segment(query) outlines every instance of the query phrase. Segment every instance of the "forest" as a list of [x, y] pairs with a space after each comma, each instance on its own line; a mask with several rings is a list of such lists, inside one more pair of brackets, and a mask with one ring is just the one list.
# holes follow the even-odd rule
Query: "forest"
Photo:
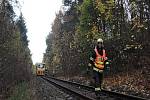
[[110, 61], [110, 70], [106, 70], [106, 73], [104, 83], [104, 88], [111, 89], [111, 90], [120, 88], [121, 90], [132, 91], [139, 91], [137, 92], [145, 91], [141, 93], [147, 95], [150, 89], [148, 83], [150, 82], [150, 78], [149, 74], [150, 70], [149, 66], [150, 64], [150, 18], [150, 0], [64, 0], [63, 5], [63, 10], [60, 10], [57, 14], [52, 26], [52, 30], [47, 37], [46, 41], [47, 47], [46, 51], [43, 57], [43, 62], [45, 62], [48, 68], [49, 73], [59, 77], [70, 78], [78, 76], [79, 77], [83, 77], [87, 76], [86, 72], [89, 61], [89, 57], [92, 50], [94, 49], [95, 43], [98, 38], [102, 38], [104, 41], [105, 48], [107, 52], [108, 57]]
[[[48, 73], [58, 78], [76, 81], [90, 85], [92, 84], [91, 72], [87, 72], [88, 62], [89, 64], [89, 58], [98, 38], [102, 38], [104, 40], [104, 44], [110, 64], [108, 69], [105, 70], [104, 80], [103, 84], [103, 88], [107, 90], [114, 91], [114, 90], [123, 93], [128, 93], [139, 96], [150, 97], [150, 74], [149, 76], [150, 68], [150, 4], [150, 0], [62, 0], [63, 4], [60, 10], [56, 15], [55, 19], [51, 27], [48, 27], [53, 30], [50, 31], [46, 39], [46, 43], [47, 47], [45, 52], [43, 56], [43, 61], [47, 67]], [[32, 55], [28, 46], [29, 42], [27, 34], [28, 30], [26, 24], [26, 22], [21, 10], [19, 12], [19, 17], [16, 13], [15, 8], [16, 6], [19, 11], [22, 8], [17, 0], [0, 0], [0, 98], [2, 94], [7, 94], [8, 90], [19, 83], [37, 79], [32, 77], [32, 73], [33, 63], [31, 57]], [[31, 90], [35, 87], [31, 86]], [[36, 91], [35, 95], [39, 92], [35, 90]], [[33, 81], [32, 84], [36, 85]]]
[[27, 81], [30, 80], [31, 76], [31, 73], [32, 63], [30, 51], [28, 47], [27, 30], [25, 21], [23, 16], [20, 11], [20, 16], [17, 16], [15, 12], [14, 7], [15, 6], [19, 7], [19, 3], [15, 0], [2, 0], [2, 2], [0, 2], [0, 97], [2, 93], [3, 94], [7, 94], [8, 90], [15, 85], [23, 81]]

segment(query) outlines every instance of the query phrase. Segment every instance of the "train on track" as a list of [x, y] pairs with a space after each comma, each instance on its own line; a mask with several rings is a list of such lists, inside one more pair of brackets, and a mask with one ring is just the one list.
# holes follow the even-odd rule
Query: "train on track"
[[45, 63], [37, 63], [35, 64], [36, 68], [36, 75], [39, 76], [44, 76], [46, 72], [46, 68]]

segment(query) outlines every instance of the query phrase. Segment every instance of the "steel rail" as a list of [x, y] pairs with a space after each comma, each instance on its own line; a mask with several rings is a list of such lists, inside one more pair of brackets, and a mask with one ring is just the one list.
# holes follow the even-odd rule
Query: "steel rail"
[[[76, 91], [72, 89], [68, 88], [70, 87], [64, 86], [64, 85], [59, 83], [55, 81], [50, 79], [50, 77], [48, 78], [43, 76], [42, 79], [43, 79], [56, 86], [60, 88], [62, 88], [78, 96], [83, 99], [88, 100], [97, 100], [86, 95], [82, 94], [82, 92]], [[58, 81], [58, 80], [57, 79], [57, 81]]]
[[[148, 100], [147, 98], [142, 98], [143, 97], [133, 96], [133, 95], [127, 95], [127, 94], [123, 94], [118, 92], [114, 92], [114, 91], [108, 91], [108, 90], [104, 90], [103, 88], [102, 91], [103, 93], [110, 95], [110, 96], [119, 97], [119, 98], [123, 98], [127, 100]], [[48, 78], [51, 78], [58, 81], [62, 81], [62, 82], [65, 82], [69, 84], [72, 84], [88, 90], [87, 90], [92, 91], [94, 92], [94, 87], [91, 86], [87, 86], [87, 85], [80, 84], [75, 82], [67, 81], [61, 79], [58, 79], [53, 77], [47, 76]], [[150, 99], [149, 100], [150, 100]]]

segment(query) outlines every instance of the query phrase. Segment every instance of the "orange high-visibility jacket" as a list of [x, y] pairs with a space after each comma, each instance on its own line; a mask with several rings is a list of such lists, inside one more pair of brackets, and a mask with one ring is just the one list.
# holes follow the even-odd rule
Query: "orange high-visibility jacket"
[[100, 55], [98, 52], [97, 48], [95, 46], [94, 52], [95, 50], [96, 56], [94, 63], [95, 67], [100, 69], [104, 69], [104, 64], [105, 60], [107, 60], [106, 54], [104, 48], [103, 51], [103, 55]]

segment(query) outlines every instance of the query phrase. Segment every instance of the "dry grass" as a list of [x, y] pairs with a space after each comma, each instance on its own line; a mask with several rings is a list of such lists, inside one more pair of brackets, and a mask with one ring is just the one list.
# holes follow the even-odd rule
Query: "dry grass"
[[12, 88], [11, 87], [11, 92], [10, 97], [6, 100], [37, 100], [35, 86], [35, 80], [34, 79], [30, 79], [32, 80], [28, 82], [23, 82], [19, 84]]

